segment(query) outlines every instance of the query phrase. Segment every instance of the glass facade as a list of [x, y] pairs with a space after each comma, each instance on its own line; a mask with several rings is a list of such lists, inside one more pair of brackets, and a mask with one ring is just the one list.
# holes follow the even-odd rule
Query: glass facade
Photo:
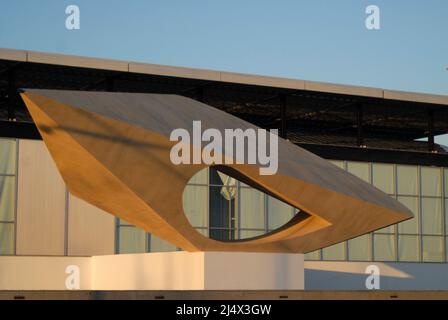
[[[447, 262], [448, 240], [448, 168], [421, 166], [334, 160], [334, 164], [371, 184], [401, 202], [415, 214], [413, 219], [313, 252], [306, 254], [306, 259], [311, 260], [345, 261], [432, 262]], [[249, 186], [215, 170], [211, 169], [202, 171], [193, 177], [185, 189], [183, 203], [186, 214], [191, 224], [204, 235], [221, 240], [230, 240], [254, 237], [276, 229], [290, 220], [298, 210]], [[124, 231], [135, 227], [123, 224], [119, 225], [119, 233], [125, 244], [119, 243], [119, 252], [167, 251], [176, 249], [167, 243], [159, 244], [163, 240], [151, 241], [151, 235], [133, 235], [138, 231]]]
[[331, 161], [336, 165], [368, 182], [402, 203], [414, 213], [414, 218], [396, 225], [390, 226], [372, 233], [313, 252], [306, 255], [307, 260], [367, 261], [425, 262], [447, 262], [448, 226], [448, 168], [411, 165], [403, 165], [349, 161]]
[[13, 139], [2, 139], [0, 141], [0, 255], [11, 255], [15, 253], [15, 238], [16, 204], [16, 188], [17, 182], [16, 178], [17, 156], [17, 140]]

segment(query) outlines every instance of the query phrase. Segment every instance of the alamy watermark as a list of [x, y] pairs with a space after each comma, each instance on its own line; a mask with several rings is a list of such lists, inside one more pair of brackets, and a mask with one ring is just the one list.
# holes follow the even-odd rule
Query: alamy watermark
[[366, 268], [365, 273], [370, 275], [366, 278], [365, 283], [365, 285], [366, 289], [371, 290], [379, 290], [380, 288], [380, 268], [376, 265], [368, 265]]
[[[371, 5], [366, 6], [365, 13], [367, 16], [365, 20], [365, 27], [369, 30], [380, 30], [381, 26], [380, 21], [380, 8], [376, 5]], [[65, 8], [65, 12], [67, 15], [65, 22], [65, 27], [69, 30], [80, 30], [80, 10], [79, 6], [75, 5], [69, 5]]]
[[65, 281], [65, 285], [66, 289], [71, 290], [79, 290], [80, 288], [80, 270], [79, 266], [75, 265], [68, 265], [65, 270], [65, 273], [68, 274]]
[[[380, 30], [381, 26], [380, 19], [380, 8], [376, 5], [371, 4], [366, 7], [365, 12], [367, 16], [365, 20], [365, 27], [369, 30]], [[67, 16], [65, 21], [65, 25], [66, 29], [71, 30], [80, 30], [80, 10], [79, 6], [71, 4], [73, 5], [69, 5], [65, 8], [65, 12]]]
[[80, 10], [78, 6], [76, 5], [70, 5], [66, 7], [65, 12], [65, 13], [69, 15], [66, 17], [65, 23], [66, 29], [71, 30], [79, 30], [80, 28]]
[[[170, 141], [179, 141], [172, 148], [170, 154], [170, 159], [172, 163], [176, 165], [185, 164], [203, 164], [210, 165], [233, 164], [257, 164], [260, 166], [259, 171], [260, 175], [272, 175], [276, 173], [278, 169], [278, 129], [272, 129], [268, 131], [264, 129], [224, 129], [224, 137], [220, 130], [212, 128], [208, 128], [202, 132], [202, 126], [201, 121], [193, 121], [192, 126], [192, 135], [186, 128], [178, 128], [172, 131], [170, 135]], [[203, 148], [202, 146], [203, 141], [207, 143]]]
[[378, 30], [381, 28], [380, 21], [380, 9], [378, 6], [374, 5], [370, 5], [366, 7], [365, 13], [368, 14], [368, 15], [365, 21], [365, 27], [369, 30]]

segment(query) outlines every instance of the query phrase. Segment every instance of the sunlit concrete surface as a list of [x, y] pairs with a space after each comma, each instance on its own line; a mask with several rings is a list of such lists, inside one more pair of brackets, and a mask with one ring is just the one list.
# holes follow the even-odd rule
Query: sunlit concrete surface
[[222, 252], [200, 252], [190, 253], [182, 251], [136, 254], [106, 255], [87, 257], [0, 257], [0, 290], [66, 290], [70, 289], [89, 290], [297, 290], [304, 289], [304, 258], [302, 254], [260, 253]]

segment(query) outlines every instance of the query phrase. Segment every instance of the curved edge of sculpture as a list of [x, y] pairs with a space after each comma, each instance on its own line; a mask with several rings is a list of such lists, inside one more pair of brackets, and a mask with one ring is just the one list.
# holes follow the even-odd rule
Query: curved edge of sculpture
[[303, 211], [306, 215], [297, 216], [280, 228], [259, 237], [235, 241], [218, 241], [206, 237], [193, 228], [185, 215], [182, 203], [183, 191], [190, 178], [208, 164], [173, 164], [170, 160], [170, 152], [176, 142], [170, 141], [170, 132], [176, 128], [190, 128], [192, 121], [201, 120], [206, 126], [223, 132], [229, 128], [259, 128], [238, 118], [192, 99], [174, 95], [127, 93], [116, 93], [29, 89], [24, 91], [21, 95], [48, 149], [70, 192], [80, 198], [185, 250], [192, 251], [230, 251], [307, 253], [412, 218], [412, 213], [406, 207], [369, 184], [286, 140], [278, 139], [278, 172], [272, 175], [260, 175], [260, 164], [234, 164], [218, 165], [219, 170], [240, 180]]

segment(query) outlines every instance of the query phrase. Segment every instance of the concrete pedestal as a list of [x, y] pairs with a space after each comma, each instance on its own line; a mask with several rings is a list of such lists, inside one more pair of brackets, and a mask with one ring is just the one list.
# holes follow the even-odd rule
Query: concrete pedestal
[[[255, 253], [225, 252], [166, 252], [162, 253], [127, 254], [85, 257], [0, 257], [0, 290], [65, 290], [70, 289], [93, 290], [300, 290], [304, 289], [304, 260], [301, 254]], [[67, 281], [71, 283], [77, 283], [76, 288], [67, 288]]]
[[254, 253], [226, 252], [199, 252], [195, 253], [181, 252], [168, 252], [166, 253], [153, 253], [128, 255], [98, 256], [94, 257], [93, 280], [93, 287], [98, 290], [299, 290], [304, 289], [304, 260], [302, 254]]

